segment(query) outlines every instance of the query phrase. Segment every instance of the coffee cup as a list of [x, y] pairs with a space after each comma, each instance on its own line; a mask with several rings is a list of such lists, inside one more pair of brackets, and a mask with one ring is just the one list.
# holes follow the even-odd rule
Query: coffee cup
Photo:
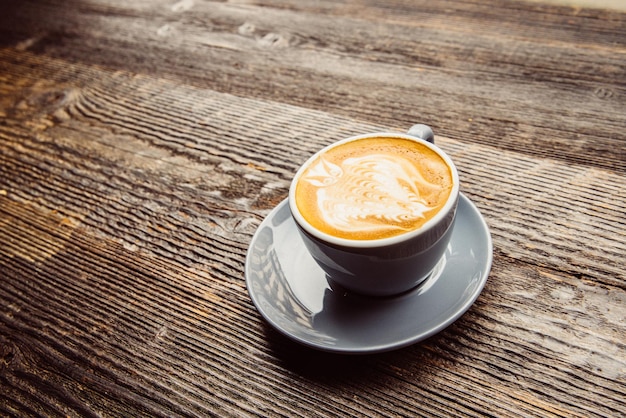
[[415, 125], [406, 134], [386, 132], [352, 136], [331, 144], [310, 157], [298, 170], [291, 183], [288, 202], [293, 219], [307, 249], [333, 285], [355, 293], [374, 296], [387, 296], [399, 294], [414, 288], [428, 278], [442, 258], [452, 235], [459, 195], [459, 179], [455, 165], [449, 157], [435, 145], [433, 132], [427, 125]]

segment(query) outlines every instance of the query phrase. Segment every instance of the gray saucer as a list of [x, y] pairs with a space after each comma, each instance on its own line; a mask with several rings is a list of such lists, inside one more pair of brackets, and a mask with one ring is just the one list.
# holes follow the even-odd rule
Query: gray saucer
[[245, 273], [247, 287], [253, 302], [263, 317], [275, 328], [288, 337], [310, 347], [326, 351], [352, 354], [382, 352], [406, 346], [423, 340], [442, 330], [461, 316], [473, 304], [485, 285], [492, 264], [492, 242], [486, 223], [472, 202], [461, 193], [452, 239], [447, 250], [430, 278], [413, 290], [398, 296], [382, 298], [366, 297], [347, 292], [331, 283], [306, 250], [292, 220], [286, 200], [280, 203], [260, 225], [253, 238], [246, 258]]

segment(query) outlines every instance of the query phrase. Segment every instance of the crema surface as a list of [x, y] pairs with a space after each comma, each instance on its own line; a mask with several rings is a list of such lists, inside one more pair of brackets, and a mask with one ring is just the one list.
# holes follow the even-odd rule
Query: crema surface
[[402, 138], [379, 137], [360, 139], [332, 148], [315, 159], [301, 175], [296, 186], [296, 203], [304, 218], [318, 230], [337, 237], [358, 240], [381, 239], [401, 234], [419, 228], [442, 208], [450, 195], [453, 180], [451, 170], [444, 160], [435, 152], [420, 143]]

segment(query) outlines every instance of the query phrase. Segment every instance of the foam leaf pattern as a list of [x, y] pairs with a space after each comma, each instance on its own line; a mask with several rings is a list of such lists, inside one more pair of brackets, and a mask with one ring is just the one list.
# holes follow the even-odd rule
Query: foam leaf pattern
[[421, 191], [431, 191], [440, 187], [428, 182], [415, 166], [409, 160], [383, 154], [374, 154], [346, 159], [339, 165], [320, 159], [310, 171], [305, 180], [318, 187], [317, 192], [317, 201], [319, 212], [327, 224], [340, 231], [349, 232], [380, 232], [386, 230], [407, 229], [407, 225], [420, 218], [424, 218], [424, 213], [430, 209]]

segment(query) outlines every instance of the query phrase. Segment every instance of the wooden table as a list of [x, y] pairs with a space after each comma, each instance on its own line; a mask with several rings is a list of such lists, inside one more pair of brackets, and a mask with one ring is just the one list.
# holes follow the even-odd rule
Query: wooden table
[[[620, 10], [515, 0], [331, 1], [252, 0], [247, 1], [1, 0], [0, 17], [0, 416], [519, 416], [616, 417], [626, 415], [626, 14]], [[402, 131], [419, 122], [433, 126], [439, 144], [459, 165], [463, 193], [477, 205], [489, 226], [494, 242], [494, 264], [485, 288], [473, 306], [451, 326], [427, 340], [399, 350], [372, 355], [350, 356], [315, 351], [291, 341], [268, 325], [255, 308], [245, 287], [244, 264], [249, 244], [259, 224], [287, 194], [289, 182], [300, 163], [323, 146], [348, 135], [381, 130]]]

